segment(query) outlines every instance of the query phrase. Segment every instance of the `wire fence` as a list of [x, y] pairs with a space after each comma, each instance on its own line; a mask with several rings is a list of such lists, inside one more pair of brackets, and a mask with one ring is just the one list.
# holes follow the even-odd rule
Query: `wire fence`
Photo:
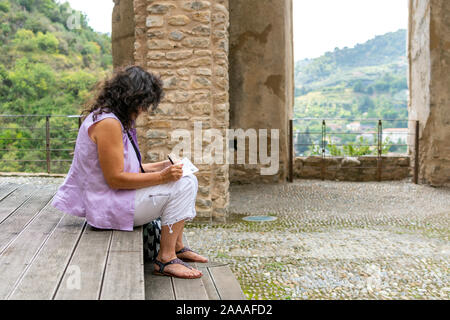
[[[419, 150], [419, 141], [418, 136], [419, 122], [405, 119], [378, 119], [298, 118], [290, 121], [290, 149], [289, 180], [293, 182], [293, 166], [294, 158], [300, 156], [318, 156], [322, 158], [322, 179], [326, 174], [326, 160], [335, 157], [376, 157], [376, 166], [352, 166], [353, 169], [367, 169], [376, 168], [378, 177], [380, 181], [383, 168], [383, 157], [397, 155], [408, 156], [409, 150]], [[73, 158], [76, 140], [81, 121], [81, 115], [0, 115], [0, 172], [61, 173], [67, 173]], [[414, 151], [414, 180], [417, 184], [418, 174], [418, 153]]]
[[[403, 119], [375, 119], [309, 118], [297, 118], [290, 121], [291, 162], [289, 170], [289, 179], [293, 181], [293, 162], [295, 157], [302, 157], [317, 156], [322, 157], [322, 179], [326, 174], [326, 167], [327, 159], [332, 158], [359, 157], [376, 157], [376, 166], [363, 165], [359, 166], [352, 166], [353, 169], [376, 169], [378, 178], [380, 181], [383, 168], [383, 157], [396, 156], [408, 156], [411, 150], [418, 150], [418, 135], [419, 125], [418, 121]], [[417, 181], [417, 164], [414, 168], [414, 180]], [[373, 163], [373, 161], [364, 161], [363, 163]], [[418, 155], [414, 151], [416, 160]]]
[[81, 121], [81, 115], [0, 115], [0, 172], [16, 172], [39, 173], [45, 172], [49, 173], [67, 173], [73, 158], [76, 140]]

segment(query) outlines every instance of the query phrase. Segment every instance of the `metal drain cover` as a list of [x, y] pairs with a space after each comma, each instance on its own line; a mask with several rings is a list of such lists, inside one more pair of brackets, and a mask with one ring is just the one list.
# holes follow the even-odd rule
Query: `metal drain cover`
[[277, 217], [271, 216], [248, 216], [248, 217], [241, 218], [246, 221], [257, 222], [264, 222], [273, 221], [277, 219]]

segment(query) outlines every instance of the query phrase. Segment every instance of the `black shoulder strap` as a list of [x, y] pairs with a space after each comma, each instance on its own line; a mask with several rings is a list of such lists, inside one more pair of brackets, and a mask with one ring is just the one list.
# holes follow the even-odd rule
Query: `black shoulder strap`
[[134, 140], [130, 134], [128, 130], [127, 129], [127, 133], [128, 137], [132, 144], [137, 156], [141, 170], [142, 173], [146, 173], [145, 172], [142, 166], [141, 161], [141, 156], [139, 151], [138, 150], [136, 145], [135, 144]]

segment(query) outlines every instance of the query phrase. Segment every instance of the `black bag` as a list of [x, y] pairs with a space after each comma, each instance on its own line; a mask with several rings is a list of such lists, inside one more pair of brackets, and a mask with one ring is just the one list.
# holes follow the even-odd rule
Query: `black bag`
[[155, 261], [158, 255], [160, 247], [161, 231], [161, 219], [159, 218], [143, 226], [144, 253], [144, 257], [145, 261], [149, 261], [151, 262]]
[[[159, 218], [143, 226], [143, 237], [144, 257], [145, 261], [149, 261], [153, 262], [156, 258], [159, 252], [160, 247], [161, 231], [161, 219]], [[141, 163], [141, 155], [136, 145], [134, 140], [128, 131], [127, 132], [128, 137], [132, 144], [140, 163], [141, 172], [145, 173]]]

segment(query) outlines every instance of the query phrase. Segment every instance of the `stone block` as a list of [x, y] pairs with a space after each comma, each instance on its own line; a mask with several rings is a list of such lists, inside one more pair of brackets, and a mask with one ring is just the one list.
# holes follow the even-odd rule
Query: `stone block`
[[190, 21], [189, 17], [188, 17], [185, 15], [175, 15], [177, 16], [172, 16], [168, 18], [168, 24], [174, 26], [183, 26], [187, 25]]
[[154, 60], [160, 60], [165, 57], [165, 52], [161, 52], [157, 51], [153, 52], [154, 51], [147, 53], [147, 59]]
[[169, 102], [178, 103], [182, 103], [189, 102], [191, 99], [193, 95], [193, 94], [189, 92], [177, 91], [178, 92], [171, 93], [167, 95], [167, 99]]
[[361, 166], [361, 161], [357, 160], [359, 159], [355, 157], [347, 157], [342, 160], [341, 165], [343, 167], [357, 167]]
[[169, 39], [172, 40], [177, 41], [181, 41], [185, 36], [183, 32], [179, 31], [173, 31], [169, 33]]
[[209, 26], [201, 25], [199, 25], [188, 31], [187, 29], [186, 32], [186, 33], [196, 36], [210, 36], [211, 34], [211, 30]]
[[155, 119], [151, 119], [148, 123], [149, 127], [154, 128], [158, 128], [156, 129], [162, 128], [166, 129], [172, 128], [172, 122], [169, 120], [163, 120]]
[[188, 37], [184, 39], [183, 38], [182, 43], [183, 45], [190, 48], [208, 48], [210, 45], [210, 40], [209, 38], [197, 37]]
[[212, 55], [212, 51], [210, 50], [199, 49], [195, 49], [194, 51], [194, 55], [199, 56], [210, 56]]
[[161, 30], [159, 30], [149, 29], [147, 33], [147, 37], [150, 39], [163, 39], [165, 36], [165, 32], [164, 32]]
[[148, 16], [146, 19], [146, 26], [150, 28], [157, 27], [162, 27], [164, 24], [164, 18], [161, 16]]
[[172, 104], [162, 103], [161, 103], [156, 110], [151, 113], [151, 115], [156, 116], [162, 116], [160, 115], [167, 116], [171, 116], [175, 114], [174, 107]]
[[152, 129], [147, 131], [146, 136], [149, 139], [167, 139], [168, 137], [167, 131], [163, 130], [156, 130]]
[[212, 72], [210, 68], [199, 68], [195, 70], [195, 74], [201, 76], [211, 76], [212, 74]]
[[181, 68], [183, 69], [178, 69], [177, 71], [178, 75], [183, 76], [188, 76], [192, 73], [191, 72], [188, 68]]
[[165, 4], [157, 4], [149, 5], [146, 10], [152, 14], [165, 14], [172, 8], [176, 8], [176, 6], [172, 4], [168, 4], [164, 3]]
[[207, 9], [209, 9], [211, 5], [209, 1], [191, 1], [184, 3], [183, 8], [184, 10], [189, 11], [199, 11]]
[[205, 57], [201, 58], [200, 58], [192, 60], [186, 63], [186, 66], [189, 67], [209, 66], [213, 63], [212, 62], [211, 58]]
[[178, 47], [180, 46], [171, 41], [167, 40], [156, 40], [152, 39], [147, 41], [147, 45], [148, 49], [155, 50], [160, 50], [164, 49], [166, 50], [173, 49]]
[[203, 209], [210, 209], [212, 206], [212, 201], [208, 199], [204, 199], [198, 198], [196, 201], [196, 206]]
[[211, 19], [211, 12], [209, 11], [201, 11], [197, 12], [193, 12], [191, 15], [192, 20], [195, 21], [203, 23], [210, 23]]
[[206, 77], [195, 76], [193, 80], [192, 85], [193, 88], [198, 89], [205, 88], [209, 88], [211, 85], [211, 81]]
[[147, 158], [148, 158], [150, 162], [156, 162], [160, 161], [160, 154], [155, 152], [148, 152], [147, 154]]

